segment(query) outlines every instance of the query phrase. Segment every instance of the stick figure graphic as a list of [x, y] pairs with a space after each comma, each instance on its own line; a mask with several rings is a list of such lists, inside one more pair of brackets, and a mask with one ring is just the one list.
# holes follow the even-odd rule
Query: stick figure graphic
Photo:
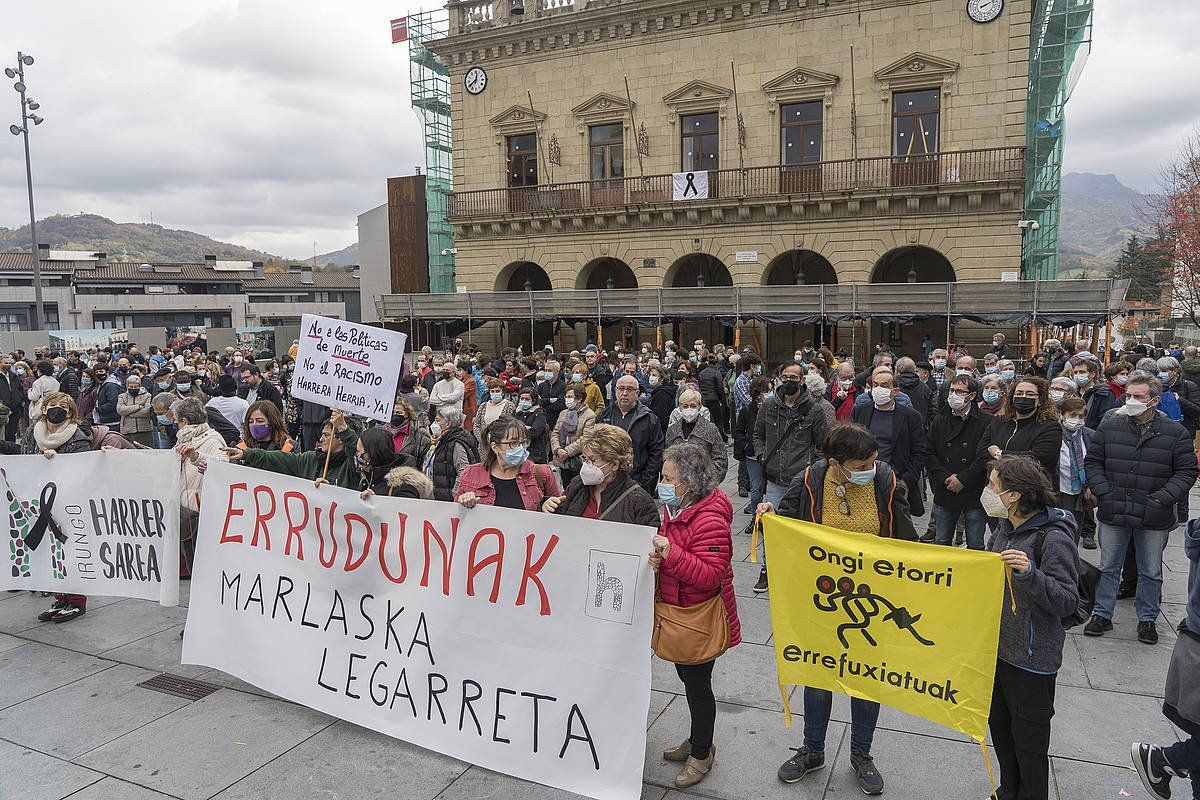
[[935, 643], [922, 637], [913, 625], [921, 618], [921, 614], [913, 615], [903, 606], [898, 607], [881, 595], [872, 592], [870, 585], [866, 583], [858, 584], [848, 576], [835, 581], [831, 576], [820, 576], [815, 583], [818, 593], [813, 596], [815, 606], [822, 611], [835, 612], [841, 609], [851, 621], [838, 626], [837, 635], [844, 648], [850, 648], [846, 635], [847, 631], [858, 630], [870, 645], [877, 646], [877, 642], [868, 630], [872, 621], [886, 610], [886, 614], [882, 616], [882, 621], [892, 621], [900, 630], [907, 630], [917, 641], [926, 646], [931, 646]]

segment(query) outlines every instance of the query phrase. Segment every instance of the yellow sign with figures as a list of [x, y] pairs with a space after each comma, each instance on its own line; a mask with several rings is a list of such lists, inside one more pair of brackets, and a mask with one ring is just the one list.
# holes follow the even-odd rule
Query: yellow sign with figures
[[903, 541], [844, 531], [769, 514], [762, 518], [769, 560], [771, 612], [780, 686], [799, 685], [830, 690], [877, 702], [951, 728], [981, 741], [985, 737], [993, 687], [1005, 577], [1004, 566], [997, 554]]

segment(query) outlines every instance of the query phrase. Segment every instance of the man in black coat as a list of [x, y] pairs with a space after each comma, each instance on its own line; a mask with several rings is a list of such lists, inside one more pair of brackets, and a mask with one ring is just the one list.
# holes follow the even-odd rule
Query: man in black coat
[[987, 517], [980, 503], [980, 497], [987, 480], [985, 464], [978, 454], [978, 443], [990, 425], [991, 415], [980, 410], [975, 402], [981, 384], [974, 376], [962, 375], [951, 378], [947, 409], [935, 416], [929, 431], [929, 454], [926, 460], [926, 468], [933, 493], [933, 515], [936, 521], [936, 544], [952, 545], [958, 520], [963, 517], [967, 543], [970, 549], [983, 550]]
[[933, 394], [928, 385], [920, 380], [914, 359], [907, 357], [902, 357], [896, 361], [895, 368], [896, 386], [907, 395], [914, 409], [921, 415], [924, 427], [928, 428], [933, 419], [934, 411], [934, 399]]
[[698, 375], [698, 384], [703, 404], [709, 411], [712, 422], [722, 433], [722, 439], [724, 439], [728, 417], [728, 409], [725, 391], [724, 375], [718, 362], [719, 358], [714, 354], [710, 354]]
[[241, 398], [252, 404], [257, 401], [262, 400], [268, 401], [275, 405], [282, 413], [284, 409], [283, 400], [279, 389], [261, 375], [260, 369], [254, 363], [243, 365], [238, 376], [243, 387], [237, 392]]
[[634, 461], [630, 476], [652, 496], [657, 498], [657, 485], [662, 465], [664, 442], [664, 434], [657, 417], [645, 405], [638, 402], [639, 386], [637, 378], [631, 375], [622, 375], [616, 379], [615, 402], [606, 406], [597, 419], [598, 423], [613, 424], [625, 430], [631, 436]]
[[13, 359], [9, 356], [3, 356], [0, 360], [0, 415], [7, 414], [3, 427], [3, 437], [5, 441], [16, 441], [23, 409], [27, 401], [27, 397], [19, 378], [12, 373]]
[[1138, 577], [1135, 607], [1138, 618], [1138, 640], [1151, 645], [1159, 641], [1155, 625], [1161, 607], [1162, 558], [1170, 530], [1177, 526], [1176, 506], [1196, 482], [1199, 472], [1191, 438], [1185, 428], [1157, 411], [1163, 386], [1158, 378], [1135, 374], [1127, 383], [1124, 407], [1113, 413], [1098, 429], [1085, 456], [1086, 487], [1096, 496], [1102, 572], [1093, 613], [1083, 632], [1098, 637], [1111, 630], [1121, 572], [1129, 542], [1136, 539]]
[[912, 408], [897, 403], [895, 399], [899, 391], [891, 368], [881, 366], [874, 369], [869, 380], [870, 402], [857, 404], [851, 412], [851, 421], [863, 425], [874, 434], [879, 444], [878, 459], [888, 463], [907, 487], [912, 514], [919, 516], [925, 513], [919, 490], [919, 479], [926, 455], [926, 439], [923, 420], [920, 414]]
[[561, 413], [565, 408], [565, 393], [567, 385], [561, 374], [561, 367], [558, 361], [551, 359], [545, 362], [545, 379], [536, 386], [540, 399], [539, 404], [546, 413], [549, 427], [553, 430]]

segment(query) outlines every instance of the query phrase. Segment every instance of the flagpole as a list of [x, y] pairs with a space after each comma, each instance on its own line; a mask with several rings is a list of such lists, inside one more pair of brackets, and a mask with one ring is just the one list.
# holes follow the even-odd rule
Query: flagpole
[[[541, 127], [540, 123], [535, 122], [537, 129], [537, 136], [536, 136], [540, 158], [546, 165], [550, 185], [554, 184], [553, 175], [553, 166], [546, 157]], [[536, 113], [531, 91], [527, 90], [530, 109], [536, 119]]]
[[639, 177], [644, 178], [643, 156], [634, 111], [634, 106], [631, 97], [627, 75], [624, 79], [625, 88], [631, 121], [632, 130], [635, 146], [635, 151], [637, 152], [639, 169]]
[[851, 128], [853, 175], [852, 188], [858, 189], [858, 150], [857, 127], [856, 94], [854, 45], [850, 44], [851, 98], [850, 112], [851, 120]]
[[744, 122], [741, 114], [737, 91], [735, 63], [731, 60], [730, 64], [735, 105], [735, 111], [737, 118], [738, 142], [739, 168], [742, 189], [741, 196], [745, 196], [745, 183], [746, 177], [744, 163], [745, 131]]

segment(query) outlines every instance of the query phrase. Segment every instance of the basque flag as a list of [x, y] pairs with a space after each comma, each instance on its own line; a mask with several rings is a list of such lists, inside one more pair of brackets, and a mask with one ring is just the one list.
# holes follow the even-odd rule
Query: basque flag
[[407, 17], [402, 17], [391, 21], [392, 43], [398, 43], [406, 41], [408, 37], [408, 26]]

